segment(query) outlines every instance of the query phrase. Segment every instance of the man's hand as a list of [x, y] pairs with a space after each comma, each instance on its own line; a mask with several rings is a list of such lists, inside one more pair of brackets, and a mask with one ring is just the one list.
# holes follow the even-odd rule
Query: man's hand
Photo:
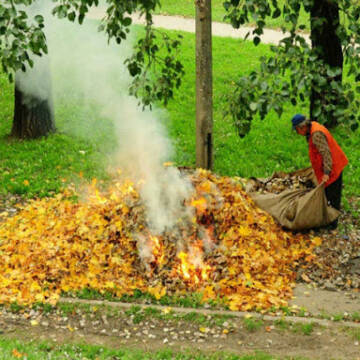
[[329, 175], [325, 174], [324, 175], [322, 179], [321, 184], [323, 184], [327, 183], [327, 182], [329, 179]]

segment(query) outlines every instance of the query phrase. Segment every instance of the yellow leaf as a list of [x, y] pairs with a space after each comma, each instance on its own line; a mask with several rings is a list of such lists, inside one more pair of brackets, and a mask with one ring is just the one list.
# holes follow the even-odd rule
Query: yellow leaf
[[314, 237], [312, 240], [313, 244], [316, 246], [320, 246], [322, 243], [322, 239], [319, 237]]
[[17, 349], [13, 349], [12, 351], [12, 355], [17, 358], [21, 358], [22, 357], [27, 355], [25, 354], [20, 353]]
[[106, 281], [105, 286], [107, 288], [115, 288], [115, 283], [112, 281]]
[[211, 189], [212, 185], [210, 181], [206, 181], [204, 182], [199, 186], [199, 190], [206, 193], [210, 193], [211, 191]]
[[203, 333], [207, 333], [211, 330], [210, 329], [205, 327], [201, 327], [200, 326], [199, 331]]
[[191, 206], [195, 207], [197, 210], [201, 212], [205, 210], [207, 206], [207, 203], [205, 198], [203, 196], [202, 198], [195, 200], [194, 199], [191, 203]]
[[247, 227], [243, 226], [240, 226], [238, 230], [238, 234], [245, 237], [250, 235], [251, 233], [251, 229]]
[[23, 183], [25, 186], [29, 186], [29, 181], [28, 180], [24, 180]]
[[32, 326], [37, 326], [39, 324], [37, 320], [31, 320], [31, 322], [30, 322]]
[[64, 292], [68, 292], [71, 288], [68, 284], [63, 284], [65, 285], [61, 285], [63, 286], [61, 287]]
[[214, 287], [211, 285], [207, 285], [204, 290], [203, 295], [202, 301], [206, 301], [207, 300], [216, 298], [216, 293], [215, 295]]
[[158, 300], [164, 296], [166, 295], [166, 288], [160, 284], [154, 287], [150, 287], [148, 288], [148, 292], [152, 295]]

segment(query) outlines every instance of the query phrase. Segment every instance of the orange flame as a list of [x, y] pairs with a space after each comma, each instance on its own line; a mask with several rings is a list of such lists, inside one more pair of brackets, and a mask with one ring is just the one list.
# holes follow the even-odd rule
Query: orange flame
[[[206, 237], [203, 241], [199, 239], [189, 245], [187, 251], [182, 251], [177, 254], [178, 263], [173, 270], [173, 275], [182, 277], [187, 284], [191, 286], [199, 285], [203, 282], [209, 280], [212, 269], [212, 267], [204, 262], [204, 248], [210, 247], [208, 243], [213, 242], [212, 235], [212, 229], [208, 235], [206, 230]], [[106, 192], [99, 191], [97, 179], [93, 179], [88, 188], [89, 199], [91, 203], [105, 204], [109, 201], [115, 201], [121, 203], [129, 196], [134, 197], [139, 197], [137, 188], [142, 185], [144, 181], [140, 180], [136, 183], [128, 179], [122, 179], [120, 178], [113, 182]], [[150, 276], [152, 276], [157, 269], [161, 269], [166, 264], [165, 247], [162, 237], [151, 235], [149, 229], [143, 229], [147, 234], [142, 237], [146, 252], [142, 259], [146, 264]], [[203, 214], [207, 208], [207, 201], [205, 197], [201, 197], [196, 199], [191, 199], [190, 206], [194, 207], [199, 214]], [[126, 211], [126, 205], [121, 207], [124, 214]]]
[[191, 266], [192, 265], [187, 262], [188, 254], [184, 252], [180, 252], [178, 255], [178, 257], [181, 261], [181, 270], [183, 275], [185, 279], [190, 279], [190, 276], [191, 278], [189, 271]]
[[152, 249], [153, 257], [154, 261], [158, 266], [162, 267], [163, 264], [164, 266], [165, 260], [165, 256], [164, 247], [162, 243], [159, 239], [158, 237], [150, 235], [149, 238], [149, 245]]
[[204, 263], [203, 256], [202, 242], [203, 241], [199, 240], [190, 246], [188, 254], [183, 251], [179, 252], [177, 256], [180, 262], [177, 272], [186, 282], [193, 285], [197, 285], [204, 281], [209, 280], [209, 275], [213, 268], [209, 265]]
[[190, 205], [194, 207], [201, 213], [205, 211], [207, 207], [207, 202], [205, 198], [203, 197], [200, 198], [195, 200], [195, 199], [191, 201]]

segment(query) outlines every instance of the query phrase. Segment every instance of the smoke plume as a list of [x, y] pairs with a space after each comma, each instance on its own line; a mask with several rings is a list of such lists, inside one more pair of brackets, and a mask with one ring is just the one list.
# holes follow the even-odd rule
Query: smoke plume
[[[128, 96], [128, 87], [131, 80], [123, 63], [132, 51], [133, 39], [137, 36], [133, 30], [130, 39], [119, 45], [107, 41], [106, 35], [97, 31], [99, 22], [94, 20], [86, 20], [83, 25], [70, 23], [66, 20], [59, 20], [51, 16], [51, 2], [38, 0], [33, 8], [34, 15], [41, 13], [45, 18], [45, 27], [50, 57], [34, 58], [35, 66], [22, 76], [18, 86], [30, 97], [35, 95], [44, 100], [49, 93], [49, 89], [44, 71], [50, 60], [51, 75], [57, 127], [61, 130], [71, 133], [91, 136], [91, 132], [102, 126], [94, 123], [88, 125], [89, 114], [96, 113], [99, 121], [108, 120], [117, 139], [111, 151], [112, 164], [122, 169], [124, 173], [141, 182], [141, 196], [146, 206], [148, 223], [153, 233], [162, 233], [165, 229], [174, 226], [179, 218], [192, 215], [183, 205], [185, 199], [193, 192], [190, 183], [182, 177], [179, 171], [173, 167], [164, 167], [163, 163], [171, 158], [172, 148], [166, 132], [158, 118], [164, 117], [163, 111], [142, 111], [136, 100]], [[62, 119], [62, 114], [69, 114], [65, 107], [72, 107], [77, 116], [70, 121]]]

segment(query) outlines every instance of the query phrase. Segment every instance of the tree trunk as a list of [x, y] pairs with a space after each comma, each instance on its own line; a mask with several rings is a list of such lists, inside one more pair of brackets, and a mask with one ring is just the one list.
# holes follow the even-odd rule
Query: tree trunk
[[212, 73], [212, 29], [211, 6], [211, 0], [195, 0], [196, 10], [196, 166], [207, 169], [211, 169], [213, 164], [213, 104]]
[[32, 139], [46, 136], [55, 131], [55, 125], [53, 109], [52, 88], [50, 65], [49, 56], [34, 57], [34, 64], [33, 68], [27, 68], [26, 72], [18, 71], [15, 76], [15, 101], [13, 125], [11, 135], [17, 138], [26, 139]]
[[15, 85], [15, 104], [13, 124], [11, 134], [11, 136], [22, 139], [33, 139], [48, 135], [51, 133], [55, 132], [55, 127], [52, 103], [52, 101], [47, 99], [43, 100], [25, 94]]
[[[334, 68], [343, 68], [343, 56], [341, 44], [341, 41], [336, 32], [340, 22], [339, 7], [336, 0], [313, 0], [314, 2], [311, 11], [311, 37], [313, 49], [318, 49], [318, 56], [327, 64]], [[319, 100], [321, 104], [326, 104], [324, 93], [319, 92], [312, 88], [312, 93], [310, 101], [310, 118], [315, 121], [318, 119], [314, 116], [315, 102]], [[325, 124], [328, 128], [336, 127], [337, 123], [337, 119], [332, 110], [326, 116], [327, 120]], [[330, 83], [333, 79], [341, 84], [342, 80], [342, 73], [340, 75], [334, 78], [328, 77], [329, 88], [330, 90]], [[315, 23], [320, 19], [326, 20], [320, 24]]]

